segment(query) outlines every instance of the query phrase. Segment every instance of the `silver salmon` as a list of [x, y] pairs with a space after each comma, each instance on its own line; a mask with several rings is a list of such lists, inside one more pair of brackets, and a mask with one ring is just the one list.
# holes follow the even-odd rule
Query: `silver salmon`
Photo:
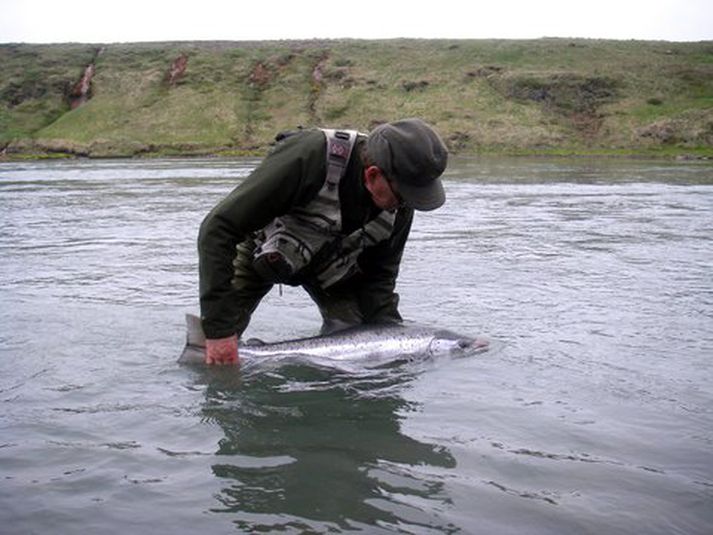
[[[298, 358], [313, 359], [317, 361], [387, 361], [405, 357], [420, 357], [459, 356], [488, 350], [488, 341], [481, 338], [473, 338], [442, 329], [407, 323], [402, 324], [364, 325], [353, 327], [330, 334], [270, 343], [258, 341], [251, 341], [239, 344], [239, 357], [241, 361], [245, 359], [273, 359]], [[204, 363], [205, 355], [205, 336], [202, 330], [200, 318], [187, 313], [187, 343], [177, 362], [185, 364], [195, 364]]]

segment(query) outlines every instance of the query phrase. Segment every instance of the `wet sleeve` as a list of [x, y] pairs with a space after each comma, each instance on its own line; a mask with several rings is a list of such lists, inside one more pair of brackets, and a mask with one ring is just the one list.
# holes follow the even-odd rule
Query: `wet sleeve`
[[366, 323], [383, 323], [400, 322], [402, 319], [398, 311], [399, 296], [394, 290], [403, 253], [413, 220], [413, 210], [402, 208], [397, 214], [394, 230], [389, 240], [367, 249], [359, 258], [359, 263], [362, 274], [359, 294], [360, 308]]
[[293, 206], [304, 203], [318, 192], [325, 174], [324, 152], [325, 139], [321, 131], [309, 131], [289, 138], [283, 142], [252, 172], [250, 176], [209, 212], [201, 224], [198, 238], [200, 306], [203, 328], [208, 338], [221, 338], [235, 333], [240, 314], [246, 307], [241, 301], [237, 289], [232, 287], [233, 269], [232, 262], [236, 253], [235, 247], [251, 233], [263, 227], [273, 219], [288, 212]]

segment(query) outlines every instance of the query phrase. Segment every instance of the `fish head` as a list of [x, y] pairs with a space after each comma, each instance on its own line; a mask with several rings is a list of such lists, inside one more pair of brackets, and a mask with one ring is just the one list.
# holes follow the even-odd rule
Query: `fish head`
[[429, 344], [429, 352], [433, 357], [444, 356], [459, 356], [487, 350], [489, 344], [488, 341], [480, 338], [473, 338], [452, 333], [448, 331], [437, 332]]

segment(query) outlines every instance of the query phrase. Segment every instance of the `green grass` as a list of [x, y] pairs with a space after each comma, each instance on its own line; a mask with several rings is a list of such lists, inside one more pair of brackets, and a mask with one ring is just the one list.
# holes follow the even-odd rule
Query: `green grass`
[[[0, 45], [0, 145], [9, 154], [77, 154], [93, 156], [116, 156], [176, 154], [259, 154], [265, 150], [276, 132], [302, 125], [352, 127], [365, 131], [382, 122], [417, 115], [434, 124], [454, 153], [657, 155], [671, 157], [683, 154], [713, 156], [713, 42], [689, 43], [572, 39], [504, 40], [393, 40], [373, 41], [351, 40], [250, 42], [185, 42], [101, 45]], [[96, 66], [90, 101], [71, 111], [67, 94], [92, 60]], [[189, 58], [185, 76], [169, 88], [165, 76], [173, 60], [183, 53]]]

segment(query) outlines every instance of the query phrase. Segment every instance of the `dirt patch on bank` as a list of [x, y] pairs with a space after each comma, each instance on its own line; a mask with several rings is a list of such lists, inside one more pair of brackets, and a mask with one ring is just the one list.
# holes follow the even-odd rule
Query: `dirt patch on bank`
[[599, 131], [603, 122], [604, 115], [601, 110], [603, 105], [613, 102], [618, 96], [619, 81], [607, 77], [585, 76], [574, 73], [555, 73], [546, 75], [536, 74], [524, 74], [510, 75], [491, 70], [486, 77], [490, 84], [505, 97], [523, 102], [535, 102], [548, 112], [569, 121], [576, 130], [586, 137], [595, 137]]
[[188, 64], [188, 56], [185, 54], [181, 54], [174, 60], [166, 74], [165, 79], [166, 84], [170, 87], [175, 87], [185, 75]]

